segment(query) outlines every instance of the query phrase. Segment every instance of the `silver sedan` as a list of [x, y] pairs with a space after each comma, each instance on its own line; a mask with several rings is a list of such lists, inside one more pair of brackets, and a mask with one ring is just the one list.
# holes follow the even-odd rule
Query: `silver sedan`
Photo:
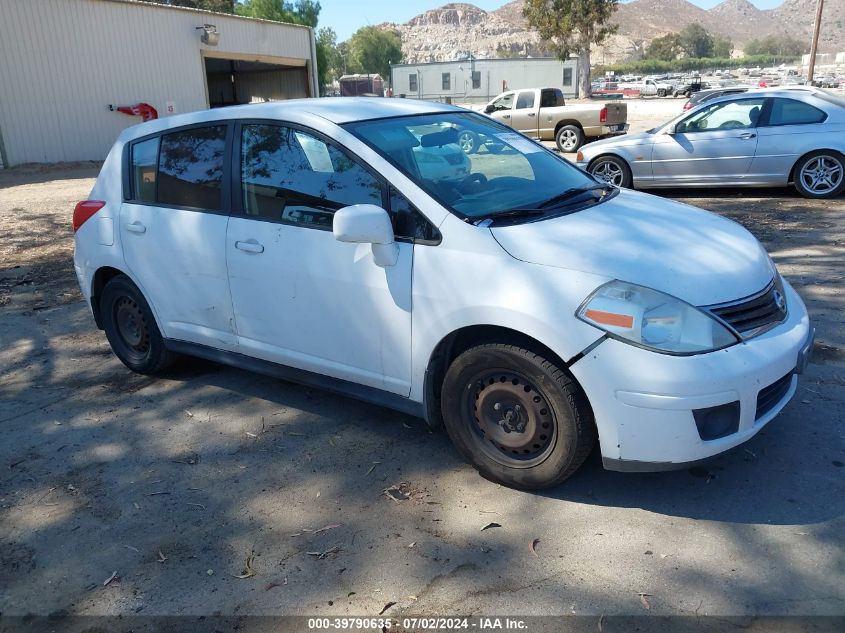
[[599, 178], [618, 186], [639, 188], [732, 186], [781, 187], [792, 183], [803, 196], [814, 198], [830, 198], [845, 191], [845, 99], [822, 89], [804, 88], [756, 90], [714, 99], [647, 132], [598, 141], [584, 146], [577, 156], [577, 164]]

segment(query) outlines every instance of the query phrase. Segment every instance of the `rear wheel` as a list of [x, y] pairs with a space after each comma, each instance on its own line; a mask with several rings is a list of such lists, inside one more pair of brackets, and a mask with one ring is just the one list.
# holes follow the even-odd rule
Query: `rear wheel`
[[665, 89], [658, 89], [657, 92], [657, 96], [662, 98], [666, 96], [667, 92]]
[[592, 162], [588, 168], [588, 172], [600, 180], [616, 186], [630, 188], [632, 183], [632, 178], [630, 168], [624, 160], [614, 156], [601, 156]]
[[143, 295], [131, 280], [124, 275], [118, 275], [109, 281], [103, 290], [99, 303], [101, 319], [106, 335], [114, 353], [129, 369], [142, 374], [153, 374], [159, 372], [172, 363], [174, 356], [166, 347], [151, 310]]
[[514, 345], [490, 343], [470, 348], [455, 359], [446, 374], [442, 392], [442, 411], [445, 425], [452, 440], [462, 454], [483, 476], [508, 486], [524, 489], [537, 489], [557, 485], [574, 473], [587, 457], [597, 440], [591, 409], [583, 391], [566, 372], [541, 355]]
[[578, 127], [574, 125], [564, 125], [557, 132], [555, 138], [558, 149], [562, 152], [567, 153], [571, 153], [575, 152], [583, 145], [584, 139], [583, 131]]
[[799, 160], [795, 167], [793, 180], [796, 188], [801, 195], [810, 198], [826, 198], [833, 197], [845, 190], [845, 158], [837, 152], [827, 150], [813, 152]]
[[458, 139], [458, 143], [460, 147], [465, 154], [471, 154], [477, 151], [479, 147], [479, 139], [476, 133], [469, 130], [462, 130], [459, 134]]

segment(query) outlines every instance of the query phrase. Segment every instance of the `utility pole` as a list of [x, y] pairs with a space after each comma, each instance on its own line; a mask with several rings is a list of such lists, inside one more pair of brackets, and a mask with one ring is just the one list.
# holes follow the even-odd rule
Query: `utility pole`
[[810, 55], [808, 75], [808, 83], [813, 86], [814, 71], [821, 21], [824, 0], [818, 0], [817, 5], [813, 37]]

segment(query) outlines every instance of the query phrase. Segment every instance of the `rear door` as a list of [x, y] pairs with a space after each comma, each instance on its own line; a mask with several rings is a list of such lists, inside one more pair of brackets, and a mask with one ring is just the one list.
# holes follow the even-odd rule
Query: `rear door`
[[120, 232], [127, 269], [156, 313], [163, 335], [167, 338], [198, 343], [222, 349], [235, 349], [236, 343], [225, 256], [225, 242], [229, 208], [229, 180], [226, 176], [232, 127], [224, 122], [184, 128], [133, 142], [129, 147], [129, 176], [125, 185], [125, 199], [120, 212]]
[[538, 116], [539, 104], [536, 99], [537, 90], [521, 90], [517, 94], [511, 117], [511, 126], [515, 129], [533, 138], [537, 138], [538, 134]]
[[747, 177], [757, 146], [757, 126], [766, 98], [758, 97], [723, 101], [703, 107], [677, 124], [674, 133], [666, 133], [655, 136], [652, 162], [655, 185], [698, 185], [743, 183]]

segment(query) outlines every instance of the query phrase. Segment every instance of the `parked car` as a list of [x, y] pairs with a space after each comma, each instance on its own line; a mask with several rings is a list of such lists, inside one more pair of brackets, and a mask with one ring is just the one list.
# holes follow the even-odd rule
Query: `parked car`
[[683, 110], [685, 111], [689, 110], [704, 102], [718, 97], [746, 92], [751, 88], [744, 86], [734, 86], [732, 87], [724, 87], [697, 91], [690, 95], [688, 100], [684, 103]]
[[674, 94], [675, 85], [669, 82], [648, 78], [640, 81], [623, 83], [618, 84], [619, 89], [624, 90], [635, 90], [644, 96], [654, 96], [663, 97]]
[[[801, 297], [779, 274], [759, 242], [737, 223], [692, 207], [607, 185], [497, 121], [444, 103], [349, 98], [300, 100], [209, 110], [173, 116], [126, 129], [111, 149], [89, 197], [74, 210], [75, 270], [84, 297], [118, 358], [133, 371], [151, 375], [163, 371], [178, 354], [194, 355], [338, 392], [425, 418], [434, 427], [442, 422], [460, 452], [484, 475], [509, 486], [532, 489], [558, 484], [574, 472], [599, 440], [605, 467], [620, 470], [673, 469], [739, 445], [759, 432], [793, 397], [814, 336]], [[472, 157], [472, 171], [461, 182], [428, 179], [419, 168], [417, 148], [455, 144], [459, 128], [499, 140], [511, 148], [489, 160]]]
[[593, 143], [584, 147], [577, 157], [578, 164], [599, 178], [619, 186], [640, 188], [733, 186], [782, 187], [792, 183], [801, 195], [814, 198], [829, 198], [839, 195], [845, 187], [845, 99], [822, 90], [805, 87], [759, 90], [712, 99], [660, 126], [644, 133]]
[[460, 145], [457, 136], [448, 132], [448, 130], [434, 130], [442, 132], [447, 131], [447, 134], [426, 133], [415, 130], [415, 136], [420, 143], [413, 148], [414, 160], [421, 177], [436, 182], [445, 181], [458, 182], [463, 180], [470, 172], [470, 161]]
[[[567, 105], [560, 89], [552, 88], [510, 91], [499, 95], [486, 106], [484, 112], [493, 118], [502, 122], [530, 137], [542, 140], [555, 140], [559, 150], [563, 152], [575, 152], [588, 138], [592, 139], [625, 134], [628, 128], [627, 119], [627, 103], [606, 103]], [[473, 152], [484, 140], [464, 133], [461, 140], [467, 152]]]

